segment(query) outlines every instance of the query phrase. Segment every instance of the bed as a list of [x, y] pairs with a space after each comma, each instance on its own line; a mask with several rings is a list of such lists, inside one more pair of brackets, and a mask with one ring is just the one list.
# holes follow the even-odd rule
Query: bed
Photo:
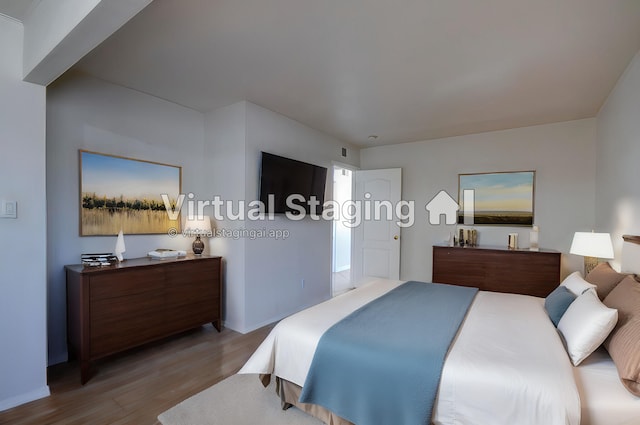
[[[558, 331], [548, 318], [543, 299], [530, 296], [479, 291], [475, 297], [448, 353], [444, 364], [431, 420], [434, 425], [466, 424], [573, 425], [627, 425], [640, 424], [640, 398], [632, 394], [621, 384], [618, 372], [611, 358], [601, 347], [578, 366], [573, 366]], [[259, 347], [240, 372], [259, 374], [265, 384], [275, 377], [277, 390], [285, 407], [293, 405], [329, 424], [350, 424], [345, 420], [322, 406], [298, 402], [320, 340], [327, 330], [357, 309], [401, 286], [404, 281], [373, 279], [356, 289], [282, 320]]]

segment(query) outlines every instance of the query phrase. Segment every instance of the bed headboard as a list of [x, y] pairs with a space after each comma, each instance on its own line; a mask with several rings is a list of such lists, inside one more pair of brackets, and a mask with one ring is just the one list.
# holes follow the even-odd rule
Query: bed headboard
[[622, 272], [640, 275], [640, 236], [636, 235], [623, 235], [622, 237], [625, 243], [623, 245], [620, 266]]

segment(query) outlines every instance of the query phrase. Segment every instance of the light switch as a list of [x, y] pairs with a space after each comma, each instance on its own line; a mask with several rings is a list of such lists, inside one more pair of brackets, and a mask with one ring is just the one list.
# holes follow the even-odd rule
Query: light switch
[[10, 201], [0, 200], [0, 218], [13, 218], [13, 219], [17, 218], [17, 201]]

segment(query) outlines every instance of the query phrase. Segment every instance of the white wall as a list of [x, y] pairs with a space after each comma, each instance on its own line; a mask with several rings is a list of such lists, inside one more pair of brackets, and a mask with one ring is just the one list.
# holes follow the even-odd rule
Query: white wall
[[[331, 245], [331, 223], [326, 221], [315, 222], [308, 218], [301, 221], [291, 221], [277, 214], [274, 221], [224, 221], [218, 224], [220, 228], [256, 230], [286, 230], [291, 233], [287, 240], [268, 238], [236, 240], [219, 238], [210, 242], [212, 248], [224, 252], [227, 258], [225, 290], [226, 296], [225, 325], [240, 332], [247, 332], [286, 316], [330, 297]], [[252, 201], [258, 199], [260, 152], [264, 151], [330, 168], [333, 160], [357, 165], [359, 157], [357, 149], [281, 115], [248, 102], [241, 102], [206, 114], [207, 161], [211, 166], [211, 198], [217, 194], [223, 199]], [[343, 146], [348, 148], [348, 158], [341, 158], [341, 150]], [[305, 279], [304, 289], [300, 282]]]
[[[208, 200], [217, 195], [223, 200], [237, 202], [244, 199], [246, 179], [245, 174], [246, 102], [240, 102], [226, 107], [217, 109], [205, 115], [205, 153]], [[217, 237], [210, 240], [210, 250], [223, 257], [224, 310], [223, 315], [224, 325], [235, 330], [245, 330], [245, 241], [242, 237], [237, 239]], [[243, 228], [243, 222], [222, 219], [214, 222], [217, 229], [237, 230]]]
[[0, 15], [0, 120], [0, 143], [2, 147], [0, 158], [0, 199], [15, 200], [18, 206], [18, 219], [0, 219], [0, 235], [3, 245], [0, 257], [0, 402], [0, 411], [48, 395], [46, 379], [47, 352], [46, 315], [46, 251], [45, 176], [45, 88], [22, 81], [22, 53], [23, 29], [21, 24]]
[[[66, 309], [64, 264], [78, 264], [81, 253], [96, 252], [113, 252], [116, 237], [79, 237], [79, 187], [78, 148], [104, 153], [182, 166], [182, 193], [193, 192], [196, 198], [204, 196], [207, 183], [204, 167], [204, 119], [201, 113], [166, 101], [82, 75], [68, 74], [50, 86], [47, 93], [47, 180], [49, 321], [49, 363], [54, 364], [66, 360]], [[162, 247], [189, 250], [192, 240], [181, 236], [174, 238], [164, 235], [125, 235], [126, 251], [124, 258], [142, 257], [151, 250]]]
[[[291, 221], [282, 216], [276, 215], [276, 221], [256, 222], [247, 223], [254, 229], [287, 229], [290, 233], [288, 240], [262, 239], [247, 241], [246, 250], [246, 311], [248, 328], [253, 329], [280, 319], [287, 315], [330, 298], [331, 292], [332, 225], [330, 221], [314, 221], [309, 218], [298, 221]], [[359, 162], [358, 150], [352, 146], [286, 117], [251, 103], [247, 103], [246, 199], [258, 199], [260, 152], [265, 151], [328, 168], [326, 199], [330, 198], [332, 160], [358, 166]], [[341, 147], [347, 147], [347, 159], [341, 156]], [[301, 283], [304, 278], [304, 289]]]
[[[68, 74], [49, 87], [47, 103], [47, 164], [48, 258], [50, 365], [66, 360], [66, 310], [64, 265], [78, 263], [81, 252], [112, 252], [116, 237], [79, 237], [78, 232], [79, 197], [78, 178], [78, 148], [183, 166], [183, 193], [193, 192], [195, 200], [212, 200], [217, 194], [221, 199], [235, 201], [256, 199], [258, 187], [258, 162], [260, 149], [327, 166], [340, 157], [341, 142], [284, 117], [245, 101], [205, 114], [80, 74]], [[235, 229], [273, 227], [290, 229], [292, 237], [287, 241], [216, 238], [210, 240], [208, 253], [224, 256], [223, 276], [225, 300], [224, 318], [226, 327], [245, 332], [276, 320], [330, 296], [331, 223], [291, 223], [280, 218], [274, 223], [223, 222], [215, 223], [218, 228]], [[190, 249], [191, 240], [180, 237], [124, 235], [127, 248], [125, 258], [138, 257], [157, 247]], [[302, 278], [308, 279], [303, 291], [298, 284]], [[359, 159], [350, 145], [351, 161]], [[291, 292], [292, 283], [297, 283], [295, 292]]]
[[[413, 227], [402, 229], [401, 246], [401, 278], [431, 281], [432, 274], [432, 245], [445, 242], [456, 226], [430, 225], [425, 206], [440, 190], [445, 190], [457, 200], [458, 174], [503, 171], [536, 170], [534, 222], [540, 226], [540, 247], [555, 249], [567, 254], [575, 231], [591, 229], [594, 225], [595, 149], [595, 118], [568, 122], [396, 145], [361, 149], [361, 169], [402, 167], [402, 194], [404, 200], [414, 200], [416, 205], [416, 221]], [[520, 233], [520, 247], [528, 246], [530, 227], [506, 227], [476, 226], [479, 233], [479, 244], [506, 246], [508, 232]], [[581, 267], [582, 259], [571, 255], [563, 255], [563, 274]]]
[[596, 194], [596, 226], [599, 231], [611, 232], [617, 261], [619, 263], [623, 243], [621, 236], [625, 234], [640, 234], [640, 168], [638, 164], [640, 153], [640, 52], [638, 52], [612, 91], [597, 117]]

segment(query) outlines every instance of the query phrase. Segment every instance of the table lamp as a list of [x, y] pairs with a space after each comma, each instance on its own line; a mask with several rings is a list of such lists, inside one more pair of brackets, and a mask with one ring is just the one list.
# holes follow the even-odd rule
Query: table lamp
[[205, 246], [204, 242], [201, 240], [201, 236], [211, 237], [212, 233], [211, 220], [209, 216], [187, 218], [185, 221], [183, 233], [185, 235], [197, 236], [192, 245], [192, 250], [195, 255], [201, 255], [204, 250]]
[[614, 259], [614, 254], [610, 234], [608, 233], [582, 232], [576, 232], [574, 236], [570, 250], [571, 254], [584, 256], [584, 269], [585, 277], [598, 263], [598, 258], [609, 259]]

